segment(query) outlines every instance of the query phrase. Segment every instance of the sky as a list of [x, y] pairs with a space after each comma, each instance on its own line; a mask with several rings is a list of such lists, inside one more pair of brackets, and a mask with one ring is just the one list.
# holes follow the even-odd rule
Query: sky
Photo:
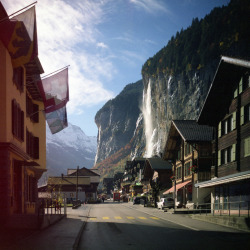
[[[141, 69], [146, 60], [154, 55], [167, 44], [170, 39], [176, 32], [186, 28], [191, 25], [192, 19], [197, 17], [201, 19], [215, 7], [229, 4], [229, 0], [106, 0], [37, 0], [36, 7], [38, 42], [39, 58], [43, 67], [45, 75], [69, 65], [69, 90], [70, 100], [67, 105], [68, 121], [73, 124], [79, 126], [87, 136], [97, 136], [98, 130], [94, 120], [97, 111], [109, 100], [117, 96], [127, 84], [136, 82], [142, 78]], [[21, 9], [34, 2], [34, 0], [1, 0], [9, 15]]]

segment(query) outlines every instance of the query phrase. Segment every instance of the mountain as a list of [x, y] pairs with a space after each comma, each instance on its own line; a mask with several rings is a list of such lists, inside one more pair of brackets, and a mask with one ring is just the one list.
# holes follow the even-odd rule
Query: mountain
[[[228, 5], [213, 10], [200, 21], [196, 17], [188, 28], [179, 32], [168, 41], [167, 45], [146, 61], [142, 68], [142, 80], [143, 88], [137, 88], [137, 83], [128, 86], [114, 99], [105, 104], [98, 112], [95, 119], [99, 132], [95, 167], [100, 169], [103, 177], [111, 176], [116, 172], [122, 170], [127, 159], [131, 160], [135, 157], [161, 155], [167, 138], [170, 124], [172, 119], [196, 119], [202, 107], [217, 68], [221, 55], [250, 59], [250, 24], [248, 20], [250, 13], [250, 7], [249, 0], [231, 0]], [[136, 95], [129, 95], [136, 91]]]
[[107, 102], [97, 113], [95, 117], [95, 122], [98, 128], [98, 137], [97, 142], [98, 144], [96, 157], [95, 161], [96, 163], [100, 162], [111, 155], [118, 151], [128, 143], [133, 136], [136, 128], [136, 124], [138, 117], [140, 113], [140, 107], [142, 96], [143, 87], [142, 80], [135, 83], [128, 84], [119, 95], [115, 98]]
[[57, 175], [66, 174], [68, 168], [76, 168], [77, 166], [82, 167], [90, 168], [94, 165], [94, 161], [96, 153], [97, 145], [97, 138], [94, 136], [88, 136], [82, 131], [80, 127], [69, 123], [67, 128], [53, 135], [52, 135], [47, 125], [46, 130], [46, 154], [47, 172], [41, 177], [40, 183], [45, 182], [48, 176], [53, 176]]

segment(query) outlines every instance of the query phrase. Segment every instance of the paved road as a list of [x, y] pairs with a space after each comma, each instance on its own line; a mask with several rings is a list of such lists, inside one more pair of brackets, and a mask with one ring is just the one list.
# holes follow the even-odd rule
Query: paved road
[[178, 249], [214, 249], [250, 249], [250, 240], [249, 233], [245, 233], [232, 229], [205, 222], [194, 220], [186, 216], [180, 215], [169, 214], [150, 208], [145, 208], [139, 205], [132, 205], [129, 203], [120, 203], [106, 202], [101, 204], [88, 205], [90, 209], [86, 225], [82, 235], [78, 249], [117, 249], [121, 250], [126, 249]]

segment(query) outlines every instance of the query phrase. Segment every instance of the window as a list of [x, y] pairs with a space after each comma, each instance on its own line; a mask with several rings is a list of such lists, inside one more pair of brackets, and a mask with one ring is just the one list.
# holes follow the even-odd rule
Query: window
[[26, 96], [26, 112], [28, 117], [30, 117], [31, 121], [35, 123], [38, 123], [39, 121], [39, 107], [38, 105], [33, 103], [31, 98], [30, 98], [27, 93]]
[[24, 113], [21, 109], [19, 105], [14, 98], [12, 101], [12, 131], [13, 135], [14, 135], [19, 139], [23, 141], [24, 141]]
[[231, 162], [235, 161], [235, 155], [236, 149], [235, 151], [236, 145], [237, 144], [233, 144], [233, 145], [220, 151], [218, 151], [218, 165], [226, 164]]
[[185, 164], [185, 176], [189, 176], [191, 172], [190, 170], [191, 164], [191, 162], [189, 162]]
[[220, 122], [218, 128], [218, 136], [220, 137], [227, 134], [232, 131], [236, 128], [236, 112], [235, 112], [226, 119]]
[[250, 104], [245, 105], [247, 106], [242, 106], [240, 112], [240, 117], [241, 115], [240, 120], [240, 124], [242, 125], [250, 121]]
[[32, 176], [28, 175], [26, 179], [26, 201], [31, 202], [35, 202], [36, 200], [36, 191], [35, 193], [36, 187], [36, 179]]
[[189, 155], [191, 152], [191, 145], [189, 143], [185, 143], [185, 156]]
[[176, 174], [178, 180], [179, 179], [182, 177], [181, 171], [181, 167], [179, 167], [175, 170], [177, 171], [177, 176]]
[[246, 157], [250, 155], [250, 137], [249, 137], [245, 139], [244, 140], [244, 157]]
[[31, 157], [35, 159], [39, 159], [39, 137], [32, 136], [34, 135], [27, 130], [26, 131], [26, 150], [27, 154], [31, 156]]
[[23, 68], [21, 67], [17, 67], [19, 68], [14, 68], [13, 71], [13, 81], [14, 83], [21, 92], [23, 91], [24, 83], [24, 77]]
[[181, 160], [181, 149], [180, 149], [177, 154], [177, 160]]
[[249, 74], [246, 74], [243, 78], [243, 90], [248, 89], [246, 88], [250, 87], [250, 78]]

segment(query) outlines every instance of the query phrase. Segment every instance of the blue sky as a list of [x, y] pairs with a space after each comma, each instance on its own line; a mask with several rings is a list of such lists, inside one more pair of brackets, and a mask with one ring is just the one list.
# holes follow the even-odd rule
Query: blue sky
[[[46, 75], [65, 66], [70, 65], [69, 70], [70, 101], [67, 105], [68, 117], [69, 122], [78, 126], [88, 135], [97, 135], [97, 127], [94, 121], [95, 114], [108, 100], [115, 97], [129, 83], [135, 82], [141, 79], [141, 69], [144, 62], [155, 54], [166, 45], [169, 39], [179, 31], [189, 26], [195, 17], [202, 18], [214, 8], [228, 4], [230, 0], [107, 0], [38, 0], [36, 6], [38, 35], [39, 57]], [[27, 0], [1, 0], [9, 15], [35, 1]]]

